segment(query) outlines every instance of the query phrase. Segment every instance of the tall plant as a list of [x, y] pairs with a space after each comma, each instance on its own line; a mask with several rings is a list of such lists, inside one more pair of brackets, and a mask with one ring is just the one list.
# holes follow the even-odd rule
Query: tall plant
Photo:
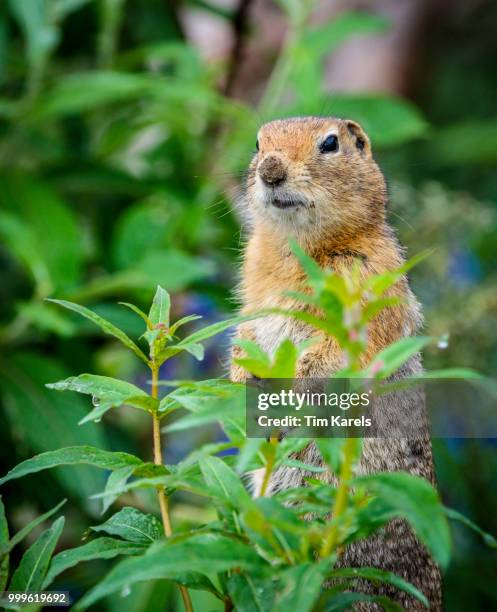
[[[300, 610], [320, 609], [324, 605], [340, 609], [358, 601], [373, 601], [390, 610], [397, 607], [387, 598], [352, 591], [357, 578], [390, 584], [428, 605], [424, 594], [400, 577], [374, 568], [340, 568], [334, 567], [345, 545], [368, 536], [394, 517], [406, 519], [443, 569], [450, 558], [450, 541], [447, 517], [461, 518], [459, 514], [444, 508], [435, 489], [423, 479], [402, 472], [356, 477], [353, 468], [360, 455], [360, 440], [316, 439], [326, 468], [305, 465], [292, 457], [310, 442], [306, 439], [248, 439], [245, 434], [244, 387], [224, 379], [169, 382], [170, 391], [160, 398], [159, 367], [184, 350], [202, 360], [204, 340], [251, 317], [238, 317], [207, 326], [180, 340], [175, 335], [182, 325], [199, 317], [190, 316], [171, 323], [169, 294], [159, 286], [147, 315], [132, 304], [124, 304], [144, 320], [148, 357], [128, 335], [89, 309], [68, 301], [53, 301], [88, 318], [131, 350], [151, 371], [149, 393], [128, 382], [87, 373], [47, 385], [54, 390], [71, 390], [93, 396], [93, 408], [81, 422], [100, 421], [105, 413], [125, 405], [147, 412], [151, 417], [153, 463], [123, 452], [111, 452], [91, 447], [71, 447], [43, 453], [17, 465], [0, 480], [0, 484], [59, 465], [88, 464], [111, 472], [104, 491], [99, 494], [105, 512], [121, 495], [145, 488], [156, 491], [161, 520], [134, 507], [124, 506], [102, 523], [89, 528], [96, 536], [83, 545], [52, 555], [63, 527], [63, 517], [56, 520], [25, 553], [9, 584], [9, 590], [45, 590], [62, 572], [80, 562], [127, 555], [77, 602], [74, 610], [83, 610], [98, 600], [144, 581], [166, 579], [179, 585], [186, 611], [192, 609], [190, 590], [208, 590], [228, 610], [285, 610], [290, 605]], [[285, 313], [305, 320], [326, 334], [333, 334], [348, 357], [347, 367], [339, 375], [364, 375], [359, 366], [368, 321], [390, 305], [383, 293], [405, 273], [406, 267], [362, 282], [356, 273], [345, 279], [319, 267], [295, 246], [295, 252], [307, 272], [310, 292], [299, 297], [318, 306], [323, 316], [312, 318], [303, 310]], [[263, 493], [254, 499], [245, 488], [243, 475], [248, 470], [264, 468], [266, 485], [273, 470], [283, 464], [319, 474], [327, 468], [340, 476], [337, 488], [318, 478], [306, 478], [306, 486], [279, 492], [269, 498]], [[168, 435], [211, 423], [220, 422], [228, 441], [206, 444], [174, 465], [165, 464], [160, 430], [165, 422]], [[301, 348], [285, 340], [271, 359], [255, 343], [242, 343], [246, 354], [238, 363], [257, 376], [278, 378], [293, 375]], [[175, 492], [188, 492], [205, 498], [218, 514], [214, 520], [173, 530], [168, 501]], [[398, 341], [380, 353], [367, 368], [368, 375], [382, 380], [433, 339], [411, 338]], [[60, 504], [9, 540], [5, 517], [0, 514], [2, 588], [7, 584], [9, 551], [37, 524], [59, 511]], [[237, 454], [219, 456], [219, 452], [237, 448]], [[323, 584], [332, 578], [334, 587], [323, 591]], [[496, 545], [491, 535], [483, 534], [489, 544]], [[171, 418], [179, 409], [187, 412], [178, 418]]]

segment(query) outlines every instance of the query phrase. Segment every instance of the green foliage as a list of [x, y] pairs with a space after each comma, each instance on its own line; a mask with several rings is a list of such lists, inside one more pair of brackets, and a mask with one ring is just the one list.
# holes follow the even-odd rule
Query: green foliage
[[51, 562], [49, 571], [47, 574], [43, 583], [43, 589], [45, 589], [56, 579], [58, 575], [70, 568], [82, 562], [91, 561], [98, 559], [111, 559], [120, 555], [134, 555], [141, 554], [145, 548], [140, 544], [107, 537], [100, 537], [78, 547], [64, 551], [54, 556]]
[[[67, 500], [63, 500], [53, 508], [47, 512], [37, 517], [25, 526], [10, 539], [3, 542], [0, 548], [0, 558], [7, 554], [27, 536], [31, 533], [32, 530], [56, 513], [65, 504]], [[4, 521], [4, 525], [6, 525], [5, 517], [3, 517]]]
[[19, 565], [13, 575], [9, 585], [10, 590], [17, 591], [37, 591], [41, 590], [50, 562], [52, 555], [63, 528], [64, 524], [64, 517], [59, 517], [50, 528], [42, 532], [36, 541], [26, 552], [23, 556]]
[[101, 524], [90, 528], [97, 533], [102, 531], [111, 535], [116, 536], [128, 541], [140, 544], [149, 544], [160, 538], [164, 535], [161, 523], [155, 516], [149, 514], [145, 514], [137, 509], [129, 507], [125, 507]]
[[[343, 498], [356, 519], [356, 531], [347, 530], [340, 520], [328, 520], [340, 490], [310, 478], [307, 488], [279, 493], [273, 500], [251, 500], [241, 474], [260, 467], [269, 473], [281, 465], [305, 468], [292, 454], [307, 442], [247, 440], [244, 434], [243, 388], [217, 380], [195, 381], [188, 357], [204, 358], [204, 342], [248, 318], [232, 318], [177, 336], [177, 332], [199, 317], [189, 314], [190, 298], [200, 295], [216, 308], [225, 311], [235, 263], [229, 255], [239, 246], [238, 224], [226, 196], [227, 173], [245, 170], [259, 120], [304, 113], [336, 114], [360, 121], [394, 172], [394, 210], [401, 210], [407, 180], [415, 184], [407, 198], [415, 243], [443, 245], [421, 280], [421, 292], [431, 310], [429, 338], [441, 337], [451, 327], [450, 358], [434, 357], [438, 367], [469, 360], [490, 371], [496, 349], [488, 330], [495, 326], [492, 286], [473, 287], [471, 301], [455, 285], [445, 299], [436, 285], [445, 285], [453, 244], [481, 256], [487, 275], [493, 273], [492, 209], [443, 187], [421, 187], [427, 176], [455, 189], [476, 189], [478, 198], [495, 199], [495, 186], [486, 166], [495, 159], [495, 122], [470, 102], [471, 86], [460, 96], [460, 79], [450, 99], [461, 99], [473, 115], [451, 124], [443, 103], [443, 127], [428, 130], [424, 115], [409, 102], [383, 93], [328, 94], [323, 88], [326, 57], [353, 36], [383, 34], [390, 26], [384, 18], [363, 12], [347, 12], [319, 25], [309, 18], [313, 2], [280, 0], [291, 28], [257, 108], [219, 93], [221, 67], [209, 65], [182, 36], [173, 3], [72, 0], [9, 0], [0, 10], [1, 141], [0, 214], [1, 259], [7, 273], [0, 289], [1, 396], [7, 425], [0, 437], [8, 465], [21, 461], [1, 482], [36, 473], [25, 489], [17, 479], [10, 504], [13, 515], [29, 501], [31, 513], [41, 513], [10, 539], [2, 504], [0, 508], [0, 591], [11, 573], [20, 584], [30, 569], [40, 589], [83, 560], [98, 568], [81, 581], [89, 585], [106, 559], [132, 554], [87, 594], [82, 606], [112, 592], [105, 609], [161, 609], [172, 602], [171, 582], [208, 594], [199, 609], [234, 603], [238, 610], [311, 608], [322, 598], [321, 587], [343, 541], [368, 536], [396, 515], [406, 517], [442, 563], [448, 561], [447, 527], [434, 491], [402, 474], [402, 485], [365, 483], [367, 497], [350, 486], [360, 447], [334, 439], [316, 442], [326, 464], [341, 477]], [[99, 490], [104, 512], [123, 501], [151, 511], [138, 518], [157, 525], [153, 495], [164, 489], [182, 504], [194, 494], [217, 513], [215, 519], [194, 503], [181, 517], [173, 515], [174, 537], [151, 544], [122, 540], [130, 525], [50, 557], [62, 522], [50, 526], [29, 548], [17, 569], [9, 569], [9, 551], [60, 509], [48, 495], [52, 490], [70, 498], [68, 542], [95, 522], [95, 505], [87, 500]], [[341, 282], [297, 252], [314, 292], [299, 298], [322, 306], [323, 318], [296, 311], [293, 315], [338, 338], [352, 365], [364, 346], [363, 326], [383, 309], [399, 303], [383, 295], [408, 269], [373, 279], [367, 288]], [[141, 461], [148, 418], [158, 419], [176, 442], [219, 422], [227, 441], [196, 445], [194, 450], [168, 468]], [[256, 376], [291, 376], [302, 348], [285, 342], [272, 359], [253, 344], [243, 342], [240, 364]], [[377, 379], [387, 376], [430, 341], [418, 337], [390, 347], [368, 367]], [[163, 396], [120, 379], [141, 381], [144, 368], [158, 368], [173, 357], [177, 384]], [[354, 586], [354, 572], [342, 569], [343, 589], [327, 593], [326, 609], [344, 609], [363, 599], [396, 610], [389, 600], [343, 591]], [[382, 575], [369, 567], [366, 579], [390, 583], [420, 597], [398, 577]], [[202, 1], [194, 4], [230, 22], [234, 14]], [[432, 71], [435, 85], [424, 89], [435, 93], [454, 71]], [[366, 293], [374, 295], [356, 319], [343, 323]], [[78, 394], [54, 394], [43, 386], [58, 379], [48, 387], [94, 396], [95, 407]], [[117, 512], [100, 526], [112, 524], [139, 511]], [[55, 294], [70, 313], [41, 301]], [[116, 296], [135, 312], [119, 312], [111, 302]], [[239, 452], [237, 458], [214, 456], [231, 448]], [[476, 527], [453, 510], [446, 516]], [[130, 597], [116, 599], [115, 592], [131, 588]], [[485, 487], [478, 482], [477, 513]], [[93, 36], [74, 27], [86, 22]], [[158, 284], [152, 310], [144, 314]], [[451, 375], [468, 376], [469, 370], [453, 370]], [[425, 499], [436, 520], [430, 525]], [[167, 585], [152, 582], [154, 577], [168, 579]], [[99, 373], [73, 376], [91, 368]], [[167, 291], [175, 292], [172, 309]], [[330, 545], [323, 556], [322, 538]], [[446, 370], [426, 375], [449, 376]], [[81, 324], [74, 312], [89, 319]]]
[[[72, 390], [98, 398], [102, 406], [119, 408], [126, 404], [147, 410], [154, 424], [154, 464], [146, 463], [134, 455], [84, 446], [46, 452], [20, 463], [0, 480], [0, 484], [57, 466], [83, 464], [112, 471], [103, 494], [105, 510], [122, 495], [148, 489], [158, 495], [162, 522], [154, 515], [126, 505], [100, 524], [90, 526], [90, 531], [107, 534], [52, 557], [65, 520], [61, 517], [30, 546], [13, 574], [9, 588], [18, 590], [47, 588], [61, 573], [82, 562], [126, 556], [76, 603], [75, 609], [82, 611], [101, 599], [145, 581], [164, 579], [177, 583], [186, 602], [190, 602], [189, 590], [205, 591], [238, 610], [286, 610], [290, 604], [311, 612], [324, 597], [328, 609], [337, 609], [363, 599], [363, 594], [347, 593], [359, 577], [375, 583], [384, 582], [406, 592], [426, 605], [426, 597], [399, 576], [373, 568], [333, 568], [343, 547], [374, 533], [393, 518], [405, 518], [442, 568], [447, 566], [450, 554], [450, 538], [445, 511], [435, 489], [426, 480], [401, 472], [354, 477], [353, 470], [361, 454], [361, 441], [354, 439], [316, 441], [325, 463], [340, 478], [339, 487], [309, 478], [309, 486], [282, 491], [269, 498], [264, 495], [272, 471], [282, 464], [320, 472], [326, 468], [307, 466], [293, 457], [309, 443], [306, 439], [248, 440], [244, 432], [243, 387], [225, 380], [173, 381], [163, 398], [158, 398], [157, 366], [177, 353], [168, 353], [168, 345], [175, 341], [170, 320], [171, 302], [168, 292], [158, 287], [148, 315], [128, 304], [142, 318], [150, 355], [144, 359], [151, 369], [152, 383], [150, 394], [123, 380], [85, 374], [47, 385], [57, 391]], [[299, 249], [295, 252], [309, 275], [312, 301], [326, 313], [317, 326], [345, 341], [342, 348], [349, 351], [349, 371], [358, 374], [361, 351], [349, 337], [352, 328], [361, 336], [368, 317], [351, 318], [347, 312], [367, 290], [356, 276], [345, 281], [320, 268]], [[207, 444], [174, 465], [163, 466], [159, 422], [179, 409], [187, 412], [167, 428], [173, 432], [215, 421], [220, 423], [228, 438], [227, 444]], [[252, 372], [265, 377], [293, 377], [300, 351], [313, 343], [297, 347], [286, 340], [271, 359], [253, 342], [240, 343], [248, 357], [238, 361]], [[191, 492], [206, 498], [218, 516], [194, 526], [185, 525], [173, 533], [166, 499], [176, 492]], [[379, 378], [387, 377], [426, 343], [425, 338], [396, 342], [381, 355], [382, 366], [375, 371]], [[61, 508], [63, 502], [30, 523], [9, 541], [5, 518], [3, 522], [2, 570], [5, 579], [10, 549]], [[179, 342], [196, 344], [248, 317], [239, 317], [203, 328]], [[260, 496], [254, 499], [244, 486], [243, 471], [259, 467], [265, 471]], [[367, 596], [367, 600], [379, 602], [387, 611], [399, 607], [386, 597]], [[225, 447], [239, 450], [239, 458], [214, 456]], [[68, 307], [88, 318], [88, 309], [69, 303]], [[382, 299], [383, 290], [370, 293], [369, 304]], [[125, 346], [143, 361], [131, 341]], [[323, 584], [330, 578], [335, 586], [323, 591]], [[107, 326], [107, 320], [98, 318], [98, 325]], [[376, 277], [376, 287], [382, 285], [381, 277]], [[285, 315], [300, 316], [295, 310]], [[120, 330], [112, 331], [120, 339]]]
[[431, 552], [439, 565], [444, 569], [450, 560], [450, 536], [447, 521], [437, 493], [433, 487], [425, 480], [420, 478], [413, 478], [402, 472], [396, 473], [384, 473], [357, 478], [353, 481], [356, 485], [363, 486], [385, 505], [390, 507], [396, 515], [408, 520], [421, 540]]

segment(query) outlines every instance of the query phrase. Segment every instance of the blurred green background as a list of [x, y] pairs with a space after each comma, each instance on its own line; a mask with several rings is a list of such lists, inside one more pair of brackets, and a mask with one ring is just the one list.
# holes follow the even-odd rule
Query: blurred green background
[[[121, 346], [100, 335], [97, 329], [42, 301], [49, 296], [86, 303], [137, 337], [141, 332], [140, 318], [115, 303], [121, 300], [147, 305], [158, 282], [173, 293], [176, 316], [198, 312], [208, 321], [218, 320], [234, 309], [241, 246], [246, 237], [242, 207], [237, 206], [244, 172], [253, 153], [258, 125], [271, 118], [300, 114], [334, 114], [360, 121], [372, 138], [374, 151], [389, 180], [390, 218], [410, 256], [432, 246], [435, 253], [412, 273], [412, 285], [424, 306], [427, 333], [450, 335], [448, 347], [424, 355], [428, 367], [469, 366], [494, 377], [497, 369], [497, 301], [495, 264], [497, 251], [497, 118], [496, 105], [497, 5], [489, 0], [385, 0], [353, 2], [294, 0], [196, 0], [179, 2], [152, 0], [9, 0], [0, 4], [0, 306], [1, 472], [32, 454], [76, 443], [151, 456], [148, 421], [133, 412], [108, 413], [102, 424], [76, 425], [89, 408], [84, 399], [47, 390], [43, 384], [85, 371], [125, 378], [146, 386], [146, 374]], [[66, 496], [68, 522], [61, 545], [76, 545], [100, 512], [99, 504], [88, 497], [104, 488], [103, 476], [89, 468], [61, 468], [16, 482], [1, 491], [13, 531]], [[445, 503], [467, 514], [489, 532], [497, 533], [497, 447], [493, 441], [436, 440], [437, 475]], [[447, 610], [491, 609], [495, 604], [496, 556], [466, 530], [454, 530], [454, 555], [444, 584]], [[160, 373], [163, 378], [211, 377], [225, 374], [229, 336], [213, 341], [200, 367], [190, 357], [179, 358]], [[168, 583], [139, 587], [97, 608], [123, 611], [176, 609]], [[105, 562], [92, 562], [65, 573], [57, 585], [79, 595], [107, 568]], [[166, 439], [166, 460], [173, 463], [200, 440], [219, 432], [194, 431]], [[207, 512], [198, 499], [177, 498], [173, 507], [173, 521], [186, 522]], [[208, 595], [194, 594], [200, 609], [216, 609]], [[133, 501], [141, 507], [155, 510], [154, 500], [142, 495]]]

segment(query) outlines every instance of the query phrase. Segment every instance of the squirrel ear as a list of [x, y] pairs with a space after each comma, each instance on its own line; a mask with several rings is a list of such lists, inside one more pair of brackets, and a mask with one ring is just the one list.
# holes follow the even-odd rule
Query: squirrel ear
[[350, 120], [346, 120], [345, 124], [355, 143], [356, 148], [362, 153], [364, 153], [367, 155], [371, 155], [371, 145], [370, 141], [368, 137], [360, 125], [354, 121]]

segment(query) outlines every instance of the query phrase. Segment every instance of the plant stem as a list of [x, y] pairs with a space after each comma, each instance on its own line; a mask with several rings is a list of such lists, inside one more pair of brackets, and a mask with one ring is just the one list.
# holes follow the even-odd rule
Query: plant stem
[[[166, 537], [172, 536], [172, 530], [169, 512], [169, 507], [168, 498], [163, 487], [159, 487], [157, 491], [158, 498], [161, 514], [164, 530]], [[160, 420], [156, 412], [152, 415], [153, 421], [153, 444], [154, 464], [159, 465], [163, 465], [163, 459], [161, 441]], [[152, 377], [151, 394], [153, 398], [157, 399], [158, 395], [158, 368], [155, 364], [151, 366]], [[193, 612], [192, 604], [188, 590], [185, 586], [180, 585], [179, 587], [186, 612]]]
[[259, 494], [260, 497], [264, 497], [266, 493], [268, 487], [271, 474], [274, 467], [276, 454], [276, 447], [278, 443], [278, 439], [275, 437], [271, 437], [270, 440], [271, 450], [267, 458], [264, 474], [263, 480]]
[[259, 103], [258, 108], [259, 114], [266, 120], [269, 118], [281, 102], [281, 98], [284, 93], [289, 81], [294, 60], [294, 53], [302, 37], [303, 32], [311, 11], [313, 4], [308, 0], [304, 0], [299, 10], [294, 14], [289, 14], [289, 29], [283, 46], [277, 59], [262, 98]]
[[347, 505], [348, 484], [352, 475], [352, 469], [354, 458], [354, 452], [356, 441], [354, 438], [347, 438], [344, 445], [344, 456], [340, 472], [340, 482], [338, 487], [332, 514], [332, 523], [323, 543], [320, 554], [321, 557], [327, 557], [334, 549], [338, 541], [338, 535], [339, 521], [345, 510]]
[[122, 19], [124, 0], [101, 0], [100, 6], [101, 18], [101, 27], [98, 39], [98, 59], [100, 67], [106, 69], [112, 68], [117, 46], [117, 39]]

